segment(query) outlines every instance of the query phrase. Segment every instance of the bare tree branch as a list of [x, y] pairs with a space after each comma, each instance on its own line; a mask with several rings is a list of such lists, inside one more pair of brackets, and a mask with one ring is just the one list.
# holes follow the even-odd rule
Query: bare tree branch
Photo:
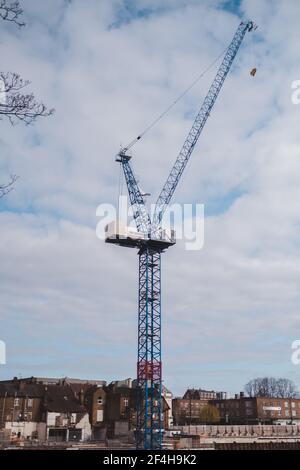
[[297, 396], [296, 385], [290, 380], [285, 378], [281, 378], [277, 379], [272, 377], [265, 377], [261, 378], [256, 378], [247, 383], [244, 388], [249, 397], [258, 397], [281, 398], [293, 398]]
[[16, 1], [8, 3], [7, 0], [0, 0], [0, 18], [6, 21], [12, 22], [21, 27], [25, 26], [25, 22], [24, 22], [20, 20], [20, 16], [22, 16], [23, 12], [19, 1]]
[[[21, 121], [28, 125], [32, 123], [39, 117], [50, 116], [55, 110], [49, 109], [41, 102], [37, 102], [33, 93], [23, 93], [22, 90], [28, 86], [30, 82], [21, 78], [17, 73], [6, 73], [0, 72], [0, 120], [6, 118], [9, 120], [11, 124]], [[20, 27], [25, 26], [25, 22], [21, 19], [23, 12], [19, 0], [12, 1], [6, 0], [0, 0], [0, 19], [13, 23]], [[19, 177], [15, 175], [11, 175], [9, 182], [0, 186], [0, 198], [6, 195], [14, 188], [14, 184]]]
[[30, 84], [30, 82], [21, 78], [17, 73], [0, 73], [0, 119], [6, 116], [13, 125], [18, 121], [22, 121], [26, 124], [30, 124], [39, 117], [47, 117], [54, 113], [54, 109], [48, 109], [43, 103], [36, 101], [33, 93], [28, 94], [22, 93], [22, 90]]
[[10, 178], [9, 182], [3, 185], [0, 185], [0, 198], [1, 198], [7, 194], [14, 189], [14, 184], [19, 177], [16, 175], [11, 175]]

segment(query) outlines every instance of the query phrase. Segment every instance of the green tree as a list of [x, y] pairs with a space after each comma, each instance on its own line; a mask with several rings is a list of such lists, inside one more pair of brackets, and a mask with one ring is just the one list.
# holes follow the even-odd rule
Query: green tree
[[214, 423], [218, 423], [220, 420], [220, 414], [218, 408], [212, 405], [205, 405], [202, 409], [200, 413], [200, 418], [203, 423], [209, 423], [213, 424]]

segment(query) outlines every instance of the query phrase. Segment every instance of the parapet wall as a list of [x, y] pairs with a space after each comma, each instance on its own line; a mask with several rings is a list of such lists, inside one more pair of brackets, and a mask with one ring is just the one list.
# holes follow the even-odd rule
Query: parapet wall
[[258, 437], [262, 436], [266, 437], [281, 436], [300, 436], [300, 425], [225, 425], [201, 425], [197, 426], [191, 425], [193, 426], [180, 426], [173, 429], [180, 430], [184, 434], [197, 434], [204, 437]]

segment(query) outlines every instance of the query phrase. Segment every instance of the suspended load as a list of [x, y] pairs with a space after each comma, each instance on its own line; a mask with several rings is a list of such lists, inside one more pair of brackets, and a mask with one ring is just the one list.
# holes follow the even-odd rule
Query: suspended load
[[256, 74], [257, 70], [258, 69], [254, 68], [250, 71], [250, 75], [254, 77]]

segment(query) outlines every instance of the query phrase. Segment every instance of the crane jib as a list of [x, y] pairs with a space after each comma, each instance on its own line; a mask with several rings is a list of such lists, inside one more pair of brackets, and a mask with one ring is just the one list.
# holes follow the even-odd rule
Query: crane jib
[[230, 69], [236, 55], [247, 31], [252, 31], [255, 26], [253, 22], [249, 22], [240, 24], [227, 50], [224, 58], [221, 64], [200, 110], [196, 117], [192, 127], [174, 164], [159, 196], [156, 203], [152, 224], [152, 235], [159, 231], [163, 215], [174, 193], [183, 172], [204, 127]]

